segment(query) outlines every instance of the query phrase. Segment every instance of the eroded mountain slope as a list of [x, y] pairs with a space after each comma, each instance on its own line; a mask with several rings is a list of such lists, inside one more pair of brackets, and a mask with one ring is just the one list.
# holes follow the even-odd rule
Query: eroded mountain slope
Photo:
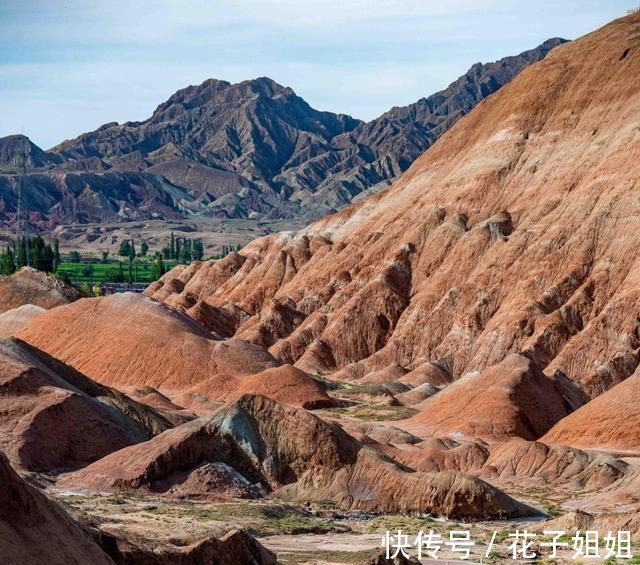
[[124, 293], [96, 299], [85, 299], [41, 314], [15, 333], [20, 338], [65, 362], [99, 382], [116, 387], [155, 406], [158, 399], [157, 389], [163, 389], [180, 407], [200, 410], [210, 406], [209, 400], [225, 401], [247, 392], [259, 393], [289, 404], [311, 408], [328, 407], [336, 405], [320, 384], [302, 371], [288, 365], [282, 365], [260, 346], [239, 339], [215, 340], [206, 328], [183, 313], [138, 294]]
[[4, 454], [0, 452], [0, 552], [3, 562], [9, 565], [42, 563], [42, 557], [46, 554], [46, 562], [52, 565], [113, 565], [113, 561], [101, 549], [74, 521], [62, 508], [19, 477], [9, 464]]
[[0, 313], [29, 304], [47, 309], [72, 302], [83, 296], [80, 291], [48, 274], [29, 267], [24, 267], [11, 275], [0, 276]]
[[123, 447], [148, 440], [154, 435], [170, 428], [172, 424], [158, 412], [134, 401], [117, 391], [98, 384], [46, 354], [15, 338], [0, 339], [0, 447], [18, 469], [36, 471], [76, 468], [87, 464]]
[[434, 368], [453, 378], [494, 366], [513, 353], [520, 353], [550, 377], [573, 381], [562, 397], [572, 409], [628, 378], [637, 368], [640, 343], [640, 262], [638, 258], [640, 203], [637, 194], [640, 160], [640, 83], [632, 78], [640, 73], [640, 14], [636, 14], [614, 22], [570, 44], [560, 46], [466, 116], [415, 163], [390, 190], [315, 223], [300, 233], [283, 233], [254, 241], [239, 253], [214, 264], [204, 263], [175, 269], [148, 290], [149, 294], [183, 309], [223, 335], [233, 335], [269, 348], [274, 357], [309, 372], [333, 373], [350, 380], [397, 364], [408, 370]]
[[426, 512], [455, 517], [529, 516], [533, 511], [483, 481], [452, 471], [437, 473], [415, 473], [356, 441], [338, 425], [326, 422], [304, 410], [285, 406], [261, 396], [245, 395], [210, 415], [182, 425], [146, 443], [117, 452], [63, 479], [63, 485], [76, 488], [156, 491], [182, 496], [218, 496], [231, 490], [236, 497], [250, 498], [269, 493], [284, 499], [333, 501], [339, 508], [383, 512]]

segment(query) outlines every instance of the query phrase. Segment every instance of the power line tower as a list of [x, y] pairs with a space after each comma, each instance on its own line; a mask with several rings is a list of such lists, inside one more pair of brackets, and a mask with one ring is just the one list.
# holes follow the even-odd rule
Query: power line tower
[[16, 222], [16, 251], [14, 255], [16, 269], [18, 266], [18, 246], [24, 245], [25, 261], [27, 266], [30, 266], [28, 235], [28, 208], [26, 200], [23, 196], [23, 192], [25, 188], [25, 179], [27, 167], [27, 138], [24, 138], [21, 142], [16, 158], [18, 169], [18, 194]]

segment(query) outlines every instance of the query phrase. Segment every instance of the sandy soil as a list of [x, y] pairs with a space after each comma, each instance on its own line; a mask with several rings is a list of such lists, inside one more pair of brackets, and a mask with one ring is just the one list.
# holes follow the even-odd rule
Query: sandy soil
[[[426, 533], [431, 530], [447, 542], [451, 531], [468, 530], [473, 544], [469, 560], [462, 561], [459, 554], [444, 546], [438, 554], [439, 561], [425, 559], [421, 563], [490, 563], [501, 564], [512, 563], [511, 535], [517, 530], [538, 531], [534, 548], [542, 551], [544, 557], [548, 557], [548, 550], [539, 547], [538, 542], [551, 542], [552, 536], [541, 534], [542, 523], [538, 520], [477, 522], [465, 524], [425, 518], [395, 515], [377, 516], [353, 512], [339, 512], [327, 507], [284, 504], [269, 500], [217, 503], [171, 500], [156, 496], [121, 494], [101, 495], [57, 490], [53, 486], [49, 492], [74, 514], [108, 532], [126, 536], [137, 536], [180, 544], [202, 538], [208, 535], [221, 535], [233, 528], [245, 528], [258, 537], [261, 543], [277, 553], [280, 562], [286, 565], [341, 565], [356, 564], [381, 551], [384, 532], [397, 533], [400, 528], [412, 541], [420, 530]], [[573, 562], [573, 544], [571, 538], [576, 532], [569, 532], [561, 540], [570, 544], [558, 554], [558, 562]], [[633, 554], [640, 554], [640, 544], [634, 544]], [[416, 548], [408, 551], [414, 556]], [[493, 531], [496, 535], [491, 546]]]
[[[202, 239], [205, 249], [205, 256], [217, 254], [222, 250], [222, 246], [231, 246], [244, 245], [261, 236], [284, 230], [294, 230], [302, 227], [308, 223], [300, 220], [264, 220], [204, 218], [195, 217], [187, 220], [157, 220], [126, 222], [111, 224], [60, 225], [51, 234], [41, 234], [47, 239], [55, 236], [59, 238], [62, 254], [78, 249], [83, 255], [99, 257], [102, 251], [108, 251], [112, 257], [116, 255], [121, 241], [133, 238], [139, 247], [139, 241], [147, 241], [151, 251], [158, 251], [169, 243], [171, 231], [178, 237], [184, 237], [192, 239]], [[14, 238], [16, 233], [3, 227], [0, 231], [0, 240]]]

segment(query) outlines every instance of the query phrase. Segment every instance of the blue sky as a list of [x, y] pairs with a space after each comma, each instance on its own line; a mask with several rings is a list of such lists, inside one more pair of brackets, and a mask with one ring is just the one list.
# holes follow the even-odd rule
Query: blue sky
[[371, 119], [395, 105], [406, 105], [447, 86], [474, 63], [492, 61], [533, 47], [550, 37], [576, 38], [597, 28], [634, 7], [634, 1], [603, 0], [525, 1], [461, 0], [437, 1], [423, 0], [0, 0], [0, 136], [23, 131], [44, 149], [110, 121], [145, 120], [159, 104], [178, 89], [213, 77], [233, 82], [265, 75], [293, 89], [316, 109], [347, 113], [362, 119]]

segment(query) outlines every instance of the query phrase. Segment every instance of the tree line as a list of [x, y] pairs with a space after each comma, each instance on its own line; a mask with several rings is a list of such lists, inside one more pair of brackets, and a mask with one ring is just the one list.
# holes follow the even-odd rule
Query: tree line
[[161, 253], [165, 260], [172, 260], [186, 265], [192, 261], [196, 261], [202, 260], [204, 253], [204, 247], [201, 239], [190, 239], [185, 237], [181, 237], [176, 238], [174, 232], [171, 232], [170, 244], [162, 248]]
[[59, 242], [57, 238], [54, 238], [53, 243], [46, 243], [44, 239], [40, 236], [34, 236], [30, 237], [19, 237], [13, 242], [6, 245], [0, 252], [0, 274], [4, 275], [8, 275], [25, 266], [29, 265], [36, 269], [46, 272], [56, 272], [61, 261], [59, 249]]
[[243, 246], [239, 244], [234, 246], [223, 245], [222, 248], [221, 252], [217, 254], [212, 256], [213, 259], [220, 259], [225, 257], [229, 254], [233, 252], [237, 252], [241, 250]]
[[[134, 239], [126, 239], [121, 242], [118, 251], [118, 256], [128, 259], [124, 266], [122, 261], [117, 261], [118, 269], [107, 272], [105, 276], [107, 282], [134, 282], [135, 262], [136, 257], [145, 258], [147, 263], [153, 263], [154, 275], [157, 280], [167, 271], [167, 262], [172, 262], [186, 264], [204, 259], [204, 248], [202, 240], [176, 236], [172, 231], [169, 243], [160, 250], [150, 254], [148, 242], [140, 241], [138, 251]], [[9, 275], [28, 264], [34, 268], [46, 272], [57, 273], [61, 260], [58, 238], [54, 238], [51, 243], [47, 243], [41, 236], [32, 236], [27, 238], [21, 237], [0, 249], [0, 275]], [[217, 259], [221, 258], [234, 251], [240, 250], [241, 245], [234, 246], [224, 245], [221, 252], [210, 258]], [[67, 254], [67, 261], [78, 264], [83, 262], [79, 251], [73, 250]], [[93, 266], [88, 263], [84, 266], [82, 273], [87, 278], [92, 276], [94, 271]], [[109, 263], [109, 251], [102, 251], [99, 262], [103, 264]]]

